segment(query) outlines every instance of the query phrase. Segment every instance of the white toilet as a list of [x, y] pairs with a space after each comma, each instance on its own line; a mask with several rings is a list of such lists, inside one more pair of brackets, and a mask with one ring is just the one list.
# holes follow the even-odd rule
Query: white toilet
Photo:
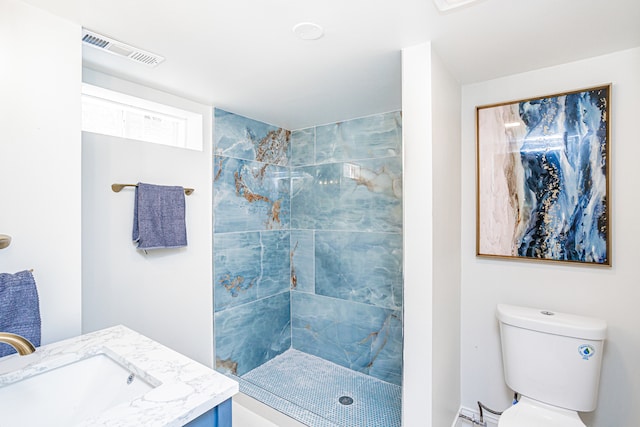
[[586, 427], [577, 412], [586, 412], [595, 410], [597, 402], [603, 347], [607, 326], [604, 321], [592, 318], [509, 305], [498, 304], [497, 315], [500, 325], [504, 373], [506, 384], [521, 396], [518, 403], [504, 411], [499, 420], [498, 427]]

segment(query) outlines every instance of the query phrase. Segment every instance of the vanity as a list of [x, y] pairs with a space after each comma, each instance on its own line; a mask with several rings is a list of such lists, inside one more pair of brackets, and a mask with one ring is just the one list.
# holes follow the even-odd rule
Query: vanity
[[231, 397], [239, 391], [237, 382], [124, 326], [117, 326], [39, 347], [36, 352], [26, 356], [11, 355], [0, 359], [0, 426], [48, 426], [171, 427], [231, 427]]

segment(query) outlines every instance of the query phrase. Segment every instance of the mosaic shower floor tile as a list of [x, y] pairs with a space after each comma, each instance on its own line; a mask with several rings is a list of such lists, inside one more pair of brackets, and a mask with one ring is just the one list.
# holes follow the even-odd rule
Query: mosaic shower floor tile
[[241, 391], [312, 427], [401, 427], [401, 387], [377, 379], [351, 370], [294, 349], [291, 349], [240, 377], [240, 387]]

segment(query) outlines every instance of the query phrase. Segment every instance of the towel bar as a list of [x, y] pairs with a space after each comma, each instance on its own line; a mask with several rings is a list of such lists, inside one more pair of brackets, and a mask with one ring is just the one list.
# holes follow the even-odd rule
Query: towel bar
[[[119, 192], [125, 187], [137, 187], [137, 184], [115, 184], [115, 183], [111, 185], [111, 187], [113, 192]], [[184, 191], [186, 195], [191, 195], [194, 191], [194, 189], [190, 188], [184, 188]]]

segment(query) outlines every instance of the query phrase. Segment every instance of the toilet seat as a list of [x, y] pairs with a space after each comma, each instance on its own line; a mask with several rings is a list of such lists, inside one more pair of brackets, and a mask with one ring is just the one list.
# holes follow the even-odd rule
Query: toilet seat
[[580, 418], [577, 412], [553, 406], [522, 396], [519, 402], [503, 412], [499, 419], [498, 427], [587, 427]]

